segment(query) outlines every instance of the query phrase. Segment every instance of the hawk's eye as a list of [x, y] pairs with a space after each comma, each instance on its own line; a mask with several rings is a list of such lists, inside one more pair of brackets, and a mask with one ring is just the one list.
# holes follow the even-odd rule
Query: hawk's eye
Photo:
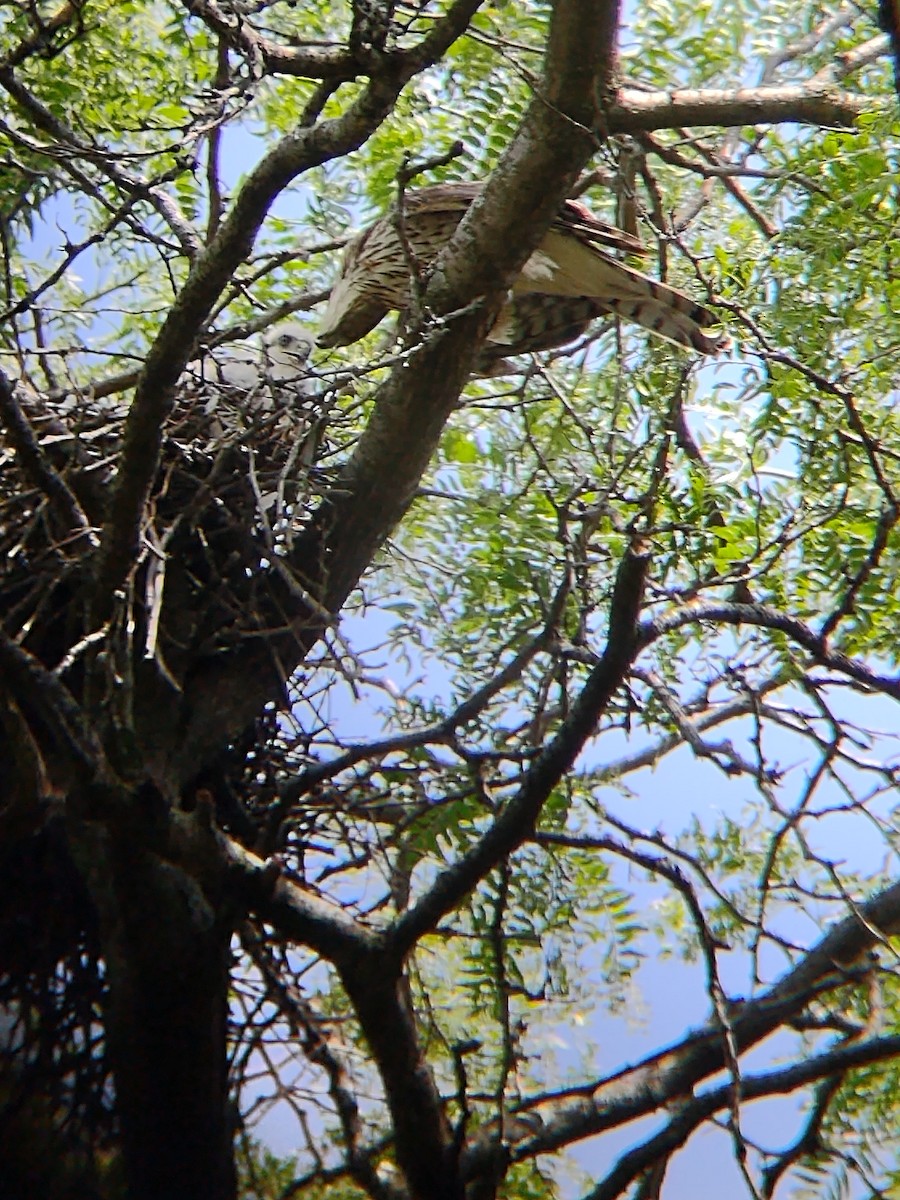
[[277, 338], [277, 344], [283, 347], [287, 347], [291, 345], [293, 341], [292, 335], [284, 333]]

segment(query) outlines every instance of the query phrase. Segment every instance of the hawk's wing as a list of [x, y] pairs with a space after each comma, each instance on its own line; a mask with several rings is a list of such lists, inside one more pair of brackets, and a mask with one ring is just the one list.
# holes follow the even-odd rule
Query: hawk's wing
[[[568, 199], [512, 287], [515, 299], [505, 305], [487, 339], [510, 354], [562, 345], [584, 331], [588, 322], [600, 315], [617, 315], [675, 343], [709, 354], [724, 347], [728, 340], [706, 330], [718, 323], [714, 313], [682, 292], [619, 261], [610, 251], [633, 254], [644, 252], [637, 239], [599, 219], [581, 202]], [[408, 306], [411, 270], [428, 271], [483, 186], [482, 182], [438, 184], [404, 194], [402, 212], [395, 208], [348, 242], [340, 271], [322, 321], [318, 341], [323, 347], [348, 344], [367, 334], [391, 309], [402, 310]], [[523, 304], [522, 297], [538, 295], [542, 299]]]

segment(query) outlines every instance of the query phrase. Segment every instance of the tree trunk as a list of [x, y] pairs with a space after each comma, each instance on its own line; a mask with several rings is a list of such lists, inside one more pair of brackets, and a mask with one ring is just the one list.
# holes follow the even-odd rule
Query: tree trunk
[[227, 1072], [227, 1031], [231, 922], [224, 916], [222, 903], [208, 895], [191, 873], [144, 848], [147, 839], [107, 824], [84, 822], [73, 832], [73, 845], [99, 911], [110, 992], [105, 1020], [108, 1052], [114, 1077], [129, 1200], [234, 1200], [236, 1189]]

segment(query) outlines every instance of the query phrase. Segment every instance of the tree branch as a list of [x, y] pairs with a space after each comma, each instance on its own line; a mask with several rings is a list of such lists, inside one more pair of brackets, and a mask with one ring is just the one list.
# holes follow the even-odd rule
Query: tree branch
[[226, 835], [218, 833], [217, 837], [224, 867], [228, 870], [231, 896], [258, 919], [276, 928], [282, 935], [310, 948], [338, 966], [370, 954], [378, 943], [374, 935], [345, 912], [340, 906], [321, 899], [284, 877], [279, 859], [263, 860]]
[[639, 549], [628, 551], [621, 563], [612, 600], [606, 650], [573, 704], [567, 719], [527, 772], [522, 785], [478, 843], [455, 864], [440, 874], [426, 893], [397, 920], [390, 937], [403, 954], [457, 904], [500, 861], [520, 845], [532, 833], [543, 804], [580, 753], [617, 688], [621, 685], [637, 651], [635, 634], [649, 558]]
[[642, 623], [637, 637], [641, 650], [664, 635], [686, 625], [705, 621], [733, 625], [747, 625], [774, 630], [784, 634], [808, 652], [816, 664], [828, 667], [895, 699], [900, 700], [900, 678], [878, 674], [846, 655], [829, 649], [827, 637], [817, 634], [805, 623], [768, 606], [720, 602], [695, 602], [688, 607]]
[[463, 31], [482, 0], [459, 0], [421, 43], [416, 54], [410, 54], [372, 81], [343, 115], [288, 134], [250, 173], [215, 237], [198, 259], [149, 351], [126, 422], [121, 458], [97, 566], [96, 611], [101, 616], [109, 610], [113, 595], [134, 562], [144, 506], [158, 462], [163, 422], [171, 408], [174, 386], [190, 355], [197, 332], [239, 264], [248, 256], [259, 229], [276, 197], [292, 180], [310, 168], [358, 148], [389, 115], [400, 92], [411, 77], [441, 57]]
[[157, 211], [172, 231], [187, 257], [192, 258], [200, 251], [200, 238], [174, 200], [162, 188], [124, 170], [115, 160], [115, 154], [80, 137], [24, 86], [9, 67], [0, 67], [0, 84], [37, 127], [54, 138], [59, 145], [60, 150], [75, 151], [83, 159], [95, 163], [98, 169], [128, 195], [144, 199]]
[[59, 681], [56, 676], [0, 629], [0, 675], [3, 679], [3, 687], [15, 696], [18, 702], [39, 713], [56, 744], [83, 775], [93, 777], [105, 767], [105, 757], [101, 746], [84, 713], [64, 684]]
[[669, 91], [647, 91], [625, 87], [618, 92], [608, 112], [609, 131], [614, 134], [645, 132], [669, 128], [707, 126], [725, 127], [792, 122], [823, 126], [850, 127], [862, 113], [877, 107], [871, 97], [846, 92], [827, 84], [755, 87], [739, 89], [684, 89]]
[[[516, 1159], [553, 1151], [572, 1142], [629, 1123], [676, 1101], [691, 1102], [695, 1087], [727, 1066], [721, 1024], [715, 1020], [688, 1034], [681, 1041], [601, 1080], [589, 1081], [566, 1094], [532, 1098], [522, 1109], [543, 1116], [543, 1130], [516, 1148]], [[803, 1012], [812, 999], [861, 977], [856, 967], [876, 945], [900, 931], [900, 881], [860, 905], [848, 916], [836, 924], [774, 986], [753, 1000], [734, 1002], [729, 1015], [734, 1046], [742, 1054]], [[806, 1078], [793, 1076], [792, 1088], [833, 1073], [835, 1067], [830, 1055], [819, 1058], [819, 1069]], [[880, 1058], [891, 1039], [879, 1039]], [[742, 1076], [742, 1096], [750, 1094]], [[770, 1078], [786, 1077], [781, 1073], [774, 1073]]]
[[16, 397], [13, 387], [4, 373], [0, 370], [0, 420], [7, 430], [24, 472], [48, 500], [60, 519], [66, 532], [77, 531], [86, 536], [92, 545], [99, 544], [96, 535], [75, 495], [43, 453], [32, 428]]
[[[687, 1101], [677, 1116], [658, 1133], [621, 1157], [603, 1181], [584, 1196], [583, 1200], [616, 1200], [624, 1194], [629, 1185], [662, 1156], [667, 1156], [684, 1145], [690, 1135], [715, 1113], [728, 1108], [731, 1104], [732, 1084], [726, 1084], [696, 1098]], [[840, 1046], [827, 1052], [776, 1071], [741, 1077], [742, 1099], [750, 1100], [789, 1093], [819, 1080], [900, 1055], [900, 1036], [893, 1035], [857, 1044]]]
[[242, 19], [239, 12], [227, 13], [213, 0], [184, 0], [184, 7], [250, 63], [265, 73], [333, 81], [348, 81], [361, 74], [361, 65], [350, 49], [319, 46], [287, 47], [264, 36]]
[[270, 828], [277, 825], [294, 804], [318, 785], [363, 761], [380, 759], [390, 754], [418, 748], [430, 744], [451, 744], [461, 726], [476, 719], [499, 692], [520, 677], [527, 667], [551, 639], [570, 590], [567, 580], [558, 589], [550, 608], [544, 627], [519, 650], [508, 663], [487, 682], [464, 700], [442, 720], [432, 725], [348, 748], [334, 759], [307, 767], [293, 780], [280, 790], [278, 802], [271, 815]]

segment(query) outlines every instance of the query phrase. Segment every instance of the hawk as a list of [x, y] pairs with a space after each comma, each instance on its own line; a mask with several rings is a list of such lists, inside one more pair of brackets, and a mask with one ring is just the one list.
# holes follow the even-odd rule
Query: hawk
[[[320, 398], [308, 362], [315, 340], [300, 322], [286, 321], [269, 328], [259, 344], [218, 345], [189, 363], [177, 381], [175, 403], [166, 425], [166, 435], [187, 455], [209, 455], [223, 444], [250, 439], [254, 445], [281, 439], [290, 445], [292, 438], [308, 431], [313, 417], [317, 416]], [[89, 389], [67, 391], [60, 396], [44, 397], [20, 379], [15, 392], [35, 428], [40, 445], [73, 457], [83, 467], [109, 475], [113, 472], [130, 401], [119, 396], [94, 397]], [[13, 452], [0, 444], [0, 464]]]
[[289, 402], [299, 396], [311, 396], [314, 386], [307, 363], [314, 345], [313, 338], [300, 322], [286, 321], [267, 329], [260, 346], [245, 345], [219, 346], [207, 352], [202, 358], [189, 363], [179, 380], [178, 389], [195, 389], [207, 396], [207, 411], [212, 411], [222, 400], [238, 402], [245, 408], [266, 411]]
[[296, 423], [296, 417], [310, 415], [315, 403], [315, 381], [307, 363], [315, 342], [304, 326], [297, 321], [286, 321], [267, 329], [260, 345], [220, 345], [188, 364], [178, 382], [177, 401], [173, 416], [176, 436], [183, 421], [196, 437], [196, 416], [208, 419], [208, 433], [215, 439], [238, 436], [251, 429], [273, 431]]
[[[709, 328], [719, 322], [711, 311], [681, 291], [656, 280], [618, 260], [613, 253], [645, 253], [638, 239], [598, 219], [583, 203], [565, 200], [544, 238], [524, 266], [486, 338], [486, 360], [563, 346], [582, 334], [597, 316], [619, 316], [679, 345], [710, 355], [726, 347], [728, 339]], [[427, 272], [482, 189], [480, 182], [438, 184], [405, 193], [401, 213], [394, 207], [347, 243], [340, 272], [320, 326], [317, 343], [325, 348], [350, 344], [367, 334], [391, 310], [405, 311], [409, 304], [411, 268]]]

